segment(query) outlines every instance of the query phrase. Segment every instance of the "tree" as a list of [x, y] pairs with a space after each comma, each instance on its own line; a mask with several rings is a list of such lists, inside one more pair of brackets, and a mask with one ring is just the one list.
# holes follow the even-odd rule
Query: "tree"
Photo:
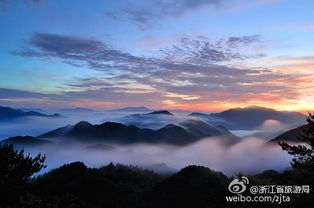
[[24, 154], [24, 150], [15, 150], [12, 144], [5, 144], [0, 146], [0, 194], [1, 198], [0, 203], [0, 207], [14, 207], [20, 199], [26, 192], [29, 186], [32, 181], [32, 175], [40, 171], [41, 169], [46, 167], [44, 164], [45, 156], [38, 154], [37, 156], [33, 157]]
[[291, 163], [293, 168], [299, 169], [302, 170], [314, 171], [314, 113], [309, 113], [309, 115], [306, 120], [308, 124], [301, 127], [303, 134], [296, 137], [304, 144], [295, 145], [291, 145], [286, 142], [282, 141], [278, 143], [282, 148], [282, 149], [286, 151], [290, 154], [294, 156]]
[[198, 207], [196, 208], [209, 207], [213, 208], [216, 207], [225, 207], [225, 200], [224, 196], [228, 195], [228, 185], [230, 181], [227, 176], [220, 172], [217, 172], [205, 167], [193, 165], [184, 168], [175, 174], [167, 178], [157, 185], [155, 189], [153, 200], [153, 207], [158, 208], [169, 208], [178, 207], [182, 208], [187, 207]]

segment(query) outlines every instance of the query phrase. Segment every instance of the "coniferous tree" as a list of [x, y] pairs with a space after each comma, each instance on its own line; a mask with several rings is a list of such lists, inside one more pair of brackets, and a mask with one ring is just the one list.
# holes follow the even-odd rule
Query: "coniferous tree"
[[0, 146], [0, 194], [1, 198], [0, 203], [0, 207], [18, 207], [18, 204], [21, 198], [26, 195], [31, 183], [33, 180], [32, 175], [38, 172], [45, 167], [44, 162], [45, 156], [38, 154], [37, 156], [33, 157], [24, 154], [24, 150], [15, 150], [12, 144], [5, 144]]

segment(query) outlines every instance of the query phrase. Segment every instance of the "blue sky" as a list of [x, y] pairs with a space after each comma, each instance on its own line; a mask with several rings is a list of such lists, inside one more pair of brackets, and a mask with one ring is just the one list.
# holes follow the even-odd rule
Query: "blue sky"
[[[1, 31], [0, 54], [0, 104], [15, 107], [24, 107], [33, 106], [45, 108], [53, 108], [77, 106], [104, 109], [117, 107], [143, 105], [154, 108], [159, 107], [211, 111], [215, 111], [237, 106], [260, 105], [279, 109], [304, 111], [314, 109], [311, 91], [314, 86], [311, 80], [314, 76], [314, 12], [314, 2], [310, 0], [299, 1], [287, 0], [180, 0], [120, 1], [46, 0], [10, 1], [0, 0], [0, 19]], [[277, 100], [276, 105], [271, 101]]]

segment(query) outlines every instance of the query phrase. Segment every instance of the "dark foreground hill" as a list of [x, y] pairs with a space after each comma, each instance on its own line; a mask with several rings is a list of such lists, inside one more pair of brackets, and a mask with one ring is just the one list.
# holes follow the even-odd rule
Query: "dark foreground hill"
[[[313, 194], [290, 194], [291, 200], [288, 204], [286, 201], [282, 204], [266, 202], [226, 202], [226, 196], [236, 196], [228, 191], [228, 185], [234, 179], [226, 177], [222, 172], [217, 172], [205, 167], [192, 165], [184, 168], [178, 172], [168, 177], [159, 175], [151, 171], [132, 166], [110, 164], [99, 168], [88, 168], [81, 162], [76, 162], [64, 165], [36, 178], [24, 187], [18, 184], [5, 187], [0, 183], [0, 187], [11, 191], [14, 189], [19, 190], [19, 195], [15, 196], [18, 192], [11, 192], [11, 195], [7, 196], [5, 191], [2, 196], [6, 196], [5, 200], [0, 201], [1, 207], [20, 207], [43, 208], [116, 208], [189, 208], [193, 207], [198, 208], [251, 207], [286, 207], [290, 208], [297, 207], [310, 208], [312, 205]], [[280, 184], [284, 185], [293, 184], [312, 184], [313, 179], [302, 177], [295, 171], [285, 171], [281, 173], [269, 170], [259, 174], [249, 176], [250, 184], [256, 186], [261, 185]], [[247, 192], [243, 195], [255, 197]], [[11, 203], [10, 206], [4, 206], [6, 203]], [[16, 200], [10, 201], [15, 198]]]
[[306, 116], [302, 114], [297, 112], [277, 111], [273, 109], [261, 107], [253, 106], [254, 107], [239, 108], [235, 108], [231, 109], [218, 113], [207, 114], [195, 112], [190, 114], [190, 116], [201, 118], [207, 122], [212, 125], [222, 125], [229, 129], [242, 129], [240, 130], [248, 129], [246, 130], [252, 129], [256, 129], [261, 127], [265, 121], [270, 120], [275, 120], [279, 122], [284, 125], [289, 126], [299, 125], [305, 122], [304, 121]]
[[80, 122], [72, 126], [67, 126], [51, 131], [38, 137], [43, 139], [52, 138], [65, 139], [83, 142], [98, 141], [96, 142], [102, 141], [103, 142], [108, 141], [112, 142], [133, 143], [163, 143], [181, 145], [197, 141], [205, 137], [218, 136], [225, 139], [227, 143], [232, 144], [238, 142], [240, 139], [227, 130], [219, 127], [213, 127], [201, 121], [190, 120], [178, 125], [170, 124], [157, 130], [139, 128], [133, 125], [126, 126], [120, 123], [108, 122], [98, 125], [93, 125], [85, 121]]

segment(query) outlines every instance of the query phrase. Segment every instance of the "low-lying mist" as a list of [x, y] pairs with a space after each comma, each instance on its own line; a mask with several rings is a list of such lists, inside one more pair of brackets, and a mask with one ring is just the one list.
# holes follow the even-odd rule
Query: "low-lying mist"
[[256, 173], [264, 170], [271, 169], [279, 171], [289, 167], [290, 156], [277, 145], [265, 145], [265, 141], [257, 138], [248, 138], [232, 146], [225, 146], [218, 137], [212, 137], [204, 139], [192, 144], [178, 147], [178, 146], [159, 144], [142, 144], [122, 145], [103, 143], [88, 144], [76, 143], [62, 143], [43, 146], [39, 148], [25, 148], [26, 152], [33, 154], [40, 152], [45, 154], [47, 158], [46, 160], [47, 168], [41, 172], [45, 172], [62, 164], [77, 161], [81, 161], [91, 167], [98, 167], [107, 164], [111, 162], [116, 163], [120, 163], [128, 165], [134, 165], [153, 170], [160, 173], [171, 173], [179, 170], [188, 165], [202, 165], [218, 171], [221, 171], [228, 175], [240, 172], [249, 173]]
[[[203, 120], [199, 118], [187, 116], [188, 112], [178, 112], [174, 115], [168, 115], [144, 114], [140, 112], [117, 111], [113, 112], [107, 111], [94, 111], [90, 112], [57, 112], [62, 113], [60, 117], [40, 117], [32, 116], [20, 118], [4, 121], [0, 121], [0, 140], [8, 138], [8, 137], [25, 135], [34, 136], [38, 136], [52, 130], [69, 125], [73, 125], [83, 120], [93, 124], [100, 124], [108, 121], [121, 123], [127, 125], [134, 125], [140, 128], [148, 128], [156, 130], [170, 124], [179, 124], [187, 120]], [[230, 131], [239, 137], [255, 137], [262, 138], [265, 140], [269, 140], [290, 129], [297, 126], [287, 126], [275, 120], [266, 120], [261, 126], [250, 130], [244, 129], [232, 130]], [[206, 122], [210, 125], [215, 126], [214, 124]], [[46, 112], [52, 114], [56, 112]]]
[[[106, 165], [111, 162], [129, 165], [136, 165], [145, 168], [154, 170], [160, 173], [171, 173], [179, 170], [188, 165], [202, 165], [229, 175], [239, 172], [252, 173], [256, 173], [267, 169], [282, 170], [290, 166], [289, 162], [292, 158], [277, 145], [265, 145], [265, 141], [271, 139], [280, 132], [288, 128], [278, 121], [272, 120], [266, 120], [261, 127], [253, 130], [232, 130], [237, 136], [242, 137], [242, 141], [231, 146], [223, 143], [221, 138], [215, 137], [205, 138], [195, 143], [183, 146], [177, 146], [162, 144], [121, 144], [99, 143], [66, 143], [57, 138], [50, 139], [55, 142], [48, 145], [42, 146], [25, 147], [25, 151], [34, 154], [41, 152], [47, 156], [46, 162], [48, 166], [42, 173], [57, 167], [63, 164], [75, 161], [83, 161], [87, 166], [96, 167]], [[108, 121], [119, 122], [127, 125], [134, 124], [141, 128], [148, 128], [157, 129], [171, 123], [177, 124], [188, 119], [200, 119], [187, 116], [185, 112], [175, 116], [167, 115], [134, 114], [134, 112], [94, 112], [84, 113], [63, 113], [61, 117], [52, 118], [38, 117], [27, 117], [0, 123], [0, 140], [12, 136], [24, 135], [37, 136], [57, 128], [70, 124], [72, 125], [80, 121], [84, 120], [94, 124], [99, 124]]]

